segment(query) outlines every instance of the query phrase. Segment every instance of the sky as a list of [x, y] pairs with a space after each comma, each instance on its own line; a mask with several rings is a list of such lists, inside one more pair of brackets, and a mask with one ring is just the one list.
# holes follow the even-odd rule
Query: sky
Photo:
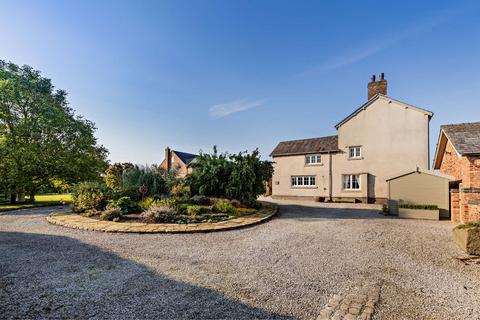
[[435, 112], [430, 124], [430, 143], [433, 154], [441, 124], [480, 121], [480, 1], [265, 1], [222, 0], [122, 1], [0, 1], [0, 59], [29, 65], [41, 71], [57, 88], [67, 90], [72, 108], [80, 115], [96, 123], [98, 141], [110, 151], [109, 159], [114, 162], [160, 163], [166, 146], [186, 152], [211, 151], [215, 144], [220, 151], [236, 152], [258, 148], [265, 160], [279, 141], [307, 138], [336, 134], [334, 126], [367, 100], [367, 84], [372, 74], [384, 72], [388, 81], [388, 96]]

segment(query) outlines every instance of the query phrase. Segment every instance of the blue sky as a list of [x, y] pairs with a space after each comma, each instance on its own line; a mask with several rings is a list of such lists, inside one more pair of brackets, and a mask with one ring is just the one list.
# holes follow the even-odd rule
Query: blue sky
[[139, 163], [160, 163], [165, 145], [187, 152], [209, 151], [216, 144], [221, 151], [235, 152], [258, 147], [265, 158], [279, 141], [335, 134], [334, 125], [367, 100], [366, 86], [371, 75], [384, 72], [389, 83], [389, 96], [435, 112], [431, 125], [431, 147], [435, 147], [440, 124], [480, 121], [480, 3], [476, 1], [198, 1], [17, 1], [3, 1], [0, 6], [0, 58], [40, 69], [57, 87], [67, 90], [72, 107], [80, 114], [97, 123], [99, 141], [109, 149], [111, 160]]

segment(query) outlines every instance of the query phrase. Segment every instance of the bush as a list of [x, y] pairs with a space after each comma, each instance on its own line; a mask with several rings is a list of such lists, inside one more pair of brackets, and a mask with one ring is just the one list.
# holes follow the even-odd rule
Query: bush
[[77, 185], [74, 190], [72, 194], [72, 200], [73, 206], [75, 211], [79, 212], [90, 211], [101, 211], [106, 207], [107, 203], [106, 191], [104, 186], [97, 182], [82, 182]]
[[201, 195], [196, 195], [190, 198], [190, 203], [197, 205], [212, 205], [212, 203], [211, 199], [205, 196]]
[[142, 211], [144, 211], [148, 210], [149, 207], [153, 205], [156, 201], [153, 197], [148, 197], [138, 203]]
[[109, 201], [109, 206], [115, 207], [119, 207], [122, 211], [125, 214], [138, 213], [142, 210], [141, 209], [137, 202], [132, 201], [129, 197], [122, 197], [117, 200], [113, 200]]
[[199, 215], [211, 212], [211, 208], [208, 206], [193, 205], [189, 205], [188, 207], [187, 205], [187, 215]]
[[213, 210], [216, 212], [223, 213], [227, 213], [233, 215], [234, 215], [238, 214], [238, 210], [230, 203], [226, 201], [222, 200], [218, 200], [213, 207]]
[[101, 220], [110, 221], [115, 221], [113, 222], [119, 221], [123, 214], [122, 211], [122, 209], [118, 207], [112, 207], [108, 206], [106, 210], [101, 213], [100, 218]]
[[456, 228], [460, 229], [471, 228], [480, 228], [480, 221], [478, 222], [474, 222], [463, 224], [458, 225]]
[[214, 146], [214, 152], [210, 154], [201, 153], [196, 159], [193, 165], [194, 171], [188, 176], [185, 181], [190, 187], [192, 193], [197, 194], [214, 197], [235, 199], [245, 204], [249, 204], [254, 203], [259, 195], [265, 192], [265, 182], [271, 178], [273, 171], [273, 167], [272, 162], [260, 160], [259, 150], [254, 150], [252, 153], [242, 152], [232, 155], [227, 153], [219, 154]]
[[438, 206], [436, 205], [427, 205], [419, 204], [421, 205], [415, 204], [410, 204], [404, 203], [397, 206], [400, 208], [410, 209], [414, 209], [433, 210], [438, 210]]
[[177, 214], [174, 209], [168, 206], [162, 205], [153, 205], [146, 211], [141, 214], [140, 217], [145, 223], [171, 223], [175, 222], [177, 218]]

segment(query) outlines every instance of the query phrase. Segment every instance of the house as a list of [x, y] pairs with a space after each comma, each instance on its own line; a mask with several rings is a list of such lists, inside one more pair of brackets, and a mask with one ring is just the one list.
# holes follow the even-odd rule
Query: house
[[419, 168], [429, 169], [429, 122], [434, 113], [387, 96], [387, 81], [382, 73], [377, 81], [374, 75], [368, 86], [368, 100], [336, 125], [337, 135], [323, 137], [280, 142], [271, 153], [275, 169], [272, 180], [272, 198], [299, 199], [387, 203], [388, 189], [387, 178]]
[[451, 220], [455, 223], [464, 223], [480, 221], [480, 122], [467, 123], [443, 125], [441, 126], [433, 164], [434, 169], [454, 177], [455, 181], [450, 184], [450, 202]]
[[178, 176], [183, 177], [192, 172], [192, 167], [190, 166], [194, 160], [199, 155], [179, 151], [173, 150], [172, 151], [168, 146], [165, 150], [165, 156], [163, 160], [160, 165], [163, 169], [169, 170], [174, 169], [178, 171]]

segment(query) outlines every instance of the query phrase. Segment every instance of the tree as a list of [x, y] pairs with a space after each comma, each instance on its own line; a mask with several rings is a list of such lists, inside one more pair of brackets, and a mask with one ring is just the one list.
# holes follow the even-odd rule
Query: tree
[[94, 135], [95, 127], [93, 123], [77, 115], [69, 105], [66, 91], [55, 89], [50, 80], [41, 76], [40, 72], [28, 66], [21, 66], [0, 60], [0, 153], [2, 160], [0, 167], [3, 176], [1, 182], [10, 191], [12, 203], [16, 193], [29, 193], [32, 199], [40, 186], [51, 184], [52, 179], [60, 179], [69, 185], [86, 180], [100, 180], [100, 173], [104, 171], [108, 152], [103, 146], [99, 146]]
[[115, 163], [111, 165], [110, 165], [105, 172], [104, 180], [106, 185], [110, 188], [116, 191], [120, 191], [123, 187], [123, 176], [125, 172], [129, 169], [133, 167], [133, 164], [129, 163]]

